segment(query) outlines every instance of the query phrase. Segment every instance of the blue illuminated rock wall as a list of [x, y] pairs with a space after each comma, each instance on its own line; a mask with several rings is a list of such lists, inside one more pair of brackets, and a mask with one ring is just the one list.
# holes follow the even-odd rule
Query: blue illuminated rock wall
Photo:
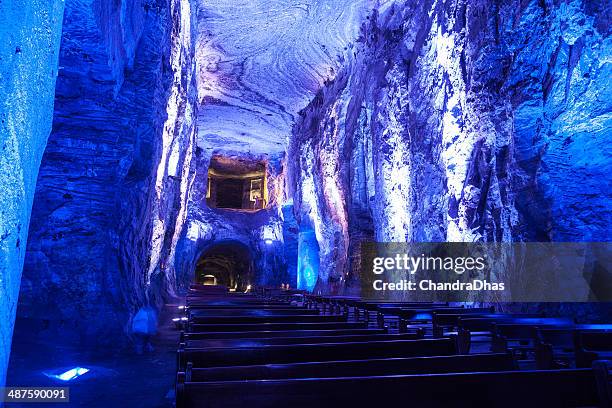
[[116, 2], [91, 0], [83, 2], [68, 1], [66, 5], [52, 133], [44, 155], [36, 189], [18, 316], [30, 320], [36, 333], [52, 335], [61, 333], [60, 341], [89, 341], [94, 344], [116, 342], [125, 337], [119, 336], [129, 325], [129, 318], [143, 302], [147, 290], [157, 299], [170, 290], [164, 264], [170, 253], [175, 231], [181, 227], [180, 215], [181, 197], [186, 195], [187, 176], [193, 135], [190, 117], [175, 113], [187, 111], [190, 96], [190, 53], [182, 50], [191, 46], [191, 39], [183, 33], [189, 32], [189, 10], [182, 10], [178, 0], [156, 1], [127, 0]]
[[381, 241], [420, 241], [609, 240], [612, 203], [608, 179], [612, 164], [610, 26], [609, 1], [573, 1], [562, 3], [547, 1], [477, 1], [389, 2], [372, 12], [345, 62], [345, 69], [329, 82], [302, 113], [293, 131], [289, 157], [301, 157], [291, 166], [297, 220], [311, 220], [321, 251], [318, 289], [324, 292], [352, 291], [359, 279], [359, 241], [370, 239]]
[[0, 386], [4, 386], [10, 348], [29, 225], [32, 202], [40, 162], [51, 127], [55, 81], [57, 76], [59, 48], [63, 9], [63, 1], [21, 1], [5, 0], [0, 5], [0, 143], [2, 147], [0, 154], [0, 244]]

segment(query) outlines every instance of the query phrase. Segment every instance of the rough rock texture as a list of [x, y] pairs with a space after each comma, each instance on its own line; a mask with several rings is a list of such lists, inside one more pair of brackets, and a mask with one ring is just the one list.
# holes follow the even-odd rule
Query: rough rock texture
[[190, 112], [191, 66], [190, 10], [188, 1], [170, 0], [166, 1], [126, 0], [116, 2], [90, 1], [67, 1], [60, 59], [61, 70], [57, 83], [53, 128], [43, 160], [37, 186], [19, 308], [19, 316], [31, 319], [35, 326], [50, 334], [62, 329], [62, 341], [87, 339], [98, 342], [115, 342], [113, 335], [127, 328], [130, 314], [144, 301], [145, 293], [162, 294], [168, 291], [168, 280], [164, 274], [164, 263], [172, 256], [170, 244], [180, 232], [181, 207], [186, 196], [193, 129]]
[[229, 0], [211, 1], [197, 0], [197, 32], [196, 51], [198, 86], [198, 99], [201, 104], [198, 117], [198, 140], [204, 144], [257, 154], [267, 153], [276, 154], [285, 151], [292, 124], [298, 111], [304, 108], [328, 78], [333, 78], [341, 67], [348, 44], [355, 39], [368, 2], [364, 0], [307, 1]]
[[5, 0], [0, 3], [0, 134], [0, 220], [0, 387], [4, 386], [17, 303], [30, 219], [30, 214], [40, 162], [51, 127], [54, 91], [57, 72], [62, 16], [64, 6], [62, 1], [21, 1]]
[[612, 164], [610, 151], [612, 99], [610, 95], [610, 8], [606, 1], [458, 1], [388, 2], [373, 10], [344, 69], [328, 83], [304, 111], [294, 127], [289, 156], [301, 159], [290, 161], [298, 222], [313, 225], [320, 248], [319, 290], [333, 292], [342, 291], [344, 279], [355, 282], [359, 265], [358, 242], [365, 238], [381, 241], [419, 241], [608, 240], [610, 235], [611, 198], [608, 180]]

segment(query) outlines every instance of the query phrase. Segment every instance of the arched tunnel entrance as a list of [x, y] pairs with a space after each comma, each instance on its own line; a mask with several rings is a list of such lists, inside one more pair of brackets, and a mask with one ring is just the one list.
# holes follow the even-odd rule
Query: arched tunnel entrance
[[253, 261], [250, 249], [245, 245], [237, 241], [223, 241], [211, 245], [204, 250], [196, 262], [195, 273], [195, 282], [206, 285], [218, 285], [227, 286], [231, 290], [244, 291], [252, 283], [253, 273]]

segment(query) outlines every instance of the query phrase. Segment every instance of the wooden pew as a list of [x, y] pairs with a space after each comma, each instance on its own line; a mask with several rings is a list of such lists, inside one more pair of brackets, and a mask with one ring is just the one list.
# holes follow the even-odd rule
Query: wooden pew
[[277, 379], [304, 378], [314, 378], [322, 376], [327, 378], [419, 374], [424, 374], [460, 372], [478, 372], [509, 371], [517, 369], [510, 353], [488, 353], [486, 354], [401, 358], [298, 363], [206, 368], [195, 368], [189, 363], [185, 373], [185, 381], [190, 382]]
[[326, 313], [327, 311], [331, 312], [342, 313], [340, 312], [348, 313], [348, 307], [346, 302], [357, 301], [361, 299], [359, 297], [347, 296], [313, 296], [315, 297], [310, 297], [309, 302], [312, 306], [316, 308], [320, 305], [322, 306], [323, 313]]
[[[238, 304], [225, 304], [227, 305], [219, 304], [205, 304], [187, 305], [186, 310], [199, 311], [229, 310], [243, 311], [254, 310], [270, 311], [279, 310], [285, 310], [289, 308], [304, 311], [309, 310], [302, 306], [293, 306], [285, 304], [275, 304], [271, 305], [269, 304], [261, 306], [256, 305]], [[312, 311], [317, 311], [313, 309]]]
[[377, 319], [380, 320], [381, 316], [380, 309], [389, 309], [393, 308], [397, 309], [404, 308], [424, 308], [447, 307], [449, 303], [419, 302], [411, 302], [407, 301], [403, 302], [386, 301], [382, 300], [376, 301], [368, 300], [366, 301], [359, 301], [347, 302], [348, 305], [352, 305], [354, 308], [356, 317], [359, 318], [362, 310], [367, 321], [369, 320], [370, 312], [377, 312]]
[[[434, 311], [432, 318], [432, 328], [434, 337], [443, 337], [445, 330], [450, 330], [452, 334], [456, 334], [456, 332], [460, 318], [466, 317], [466, 313], [454, 313], [450, 314], [443, 310], [441, 311]], [[477, 312], [468, 312], [470, 318], [497, 318], [514, 317], [518, 318], [539, 317], [544, 317], [543, 314], [518, 314], [496, 313], [485, 313], [481, 314]], [[471, 310], [470, 308], [465, 310]]]
[[322, 323], [343, 322], [347, 321], [348, 316], [344, 315], [269, 315], [229, 316], [192, 315], [190, 318], [190, 323], [197, 324], [243, 324], [266, 323]]
[[194, 316], [270, 316], [305, 315], [320, 315], [320, 311], [315, 309], [293, 308], [288, 309], [284, 308], [285, 309], [273, 309], [269, 310], [255, 309], [187, 309], [188, 315], [189, 317]]
[[408, 405], [423, 408], [451, 407], [456, 408], [490, 407], [495, 408], [575, 407], [598, 406], [599, 400], [594, 371], [590, 369], [572, 370], [524, 371], [511, 371], [488, 373], [474, 373], [356, 377], [240, 381], [184, 382], [179, 381], [177, 385], [177, 408], [206, 407], [242, 408], [281, 407], [304, 408], [334, 408], [341, 407], [370, 408], [374, 406], [389, 407]]
[[195, 332], [215, 332], [213, 331], [223, 332], [266, 331], [281, 330], [285, 331], [290, 330], [325, 330], [352, 329], [367, 328], [367, 322], [320, 322], [318, 323], [261, 323], [239, 324], [190, 324], [188, 331]]
[[467, 315], [472, 314], [492, 313], [493, 309], [492, 307], [488, 308], [441, 308], [419, 309], [402, 309], [393, 313], [400, 318], [399, 327], [400, 332], [406, 329], [409, 324], [420, 324], [432, 322], [434, 313], [438, 312], [440, 313], [463, 314]]
[[576, 364], [576, 360], [582, 360], [578, 365], [589, 365], [588, 361], [577, 358], [576, 341], [579, 332], [612, 332], [612, 325], [608, 324], [579, 324], [572, 327], [536, 327], [533, 331], [533, 337], [535, 340], [535, 350], [536, 364], [538, 369], [554, 369], [567, 368]]
[[561, 328], [565, 327], [570, 330], [575, 326], [572, 320], [567, 320], [559, 321], [555, 319], [548, 321], [541, 318], [537, 318], [536, 322], [531, 323], [528, 318], [522, 318], [511, 321], [511, 323], [492, 323], [491, 334], [492, 332], [491, 351], [496, 352], [504, 352], [510, 350], [517, 352], [524, 356], [527, 352], [535, 350], [535, 341], [534, 330], [539, 327], [550, 327]]
[[231, 339], [254, 338], [289, 337], [310, 337], [323, 336], [327, 337], [334, 336], [368, 335], [387, 334], [389, 328], [379, 328], [373, 329], [365, 328], [343, 329], [311, 330], [288, 330], [266, 331], [267, 330], [258, 331], [212, 332], [182, 332], [180, 341], [210, 339]]
[[577, 331], [575, 338], [576, 361], [577, 367], [589, 367], [596, 360], [612, 360], [612, 332], [608, 330], [595, 330], [591, 331]]
[[238, 301], [259, 301], [266, 300], [260, 297], [251, 294], [240, 294], [236, 293], [232, 294], [228, 293], [205, 293], [198, 291], [190, 290], [185, 297], [188, 299], [196, 299], [194, 298], [203, 299], [207, 299], [211, 300], [220, 299]]
[[191, 323], [198, 324], [233, 324], [256, 323], [325, 323], [346, 322], [348, 317], [345, 315], [278, 315], [274, 314], [272, 315], [229, 316], [192, 315], [189, 320]]
[[377, 322], [380, 326], [385, 324], [385, 316], [399, 316], [402, 312], [402, 310], [425, 310], [423, 309], [431, 310], [435, 309], [436, 310], [455, 309], [448, 306], [448, 303], [432, 303], [426, 304], [419, 302], [405, 302], [407, 303], [387, 304], [364, 304], [364, 313], [369, 318], [370, 312], [376, 311]]
[[461, 353], [468, 353], [471, 347], [472, 335], [485, 336], [492, 336], [492, 330], [495, 324], [524, 324], [532, 327], [539, 326], [549, 326], [553, 325], [562, 326], [570, 326], [574, 324], [573, 319], [561, 318], [543, 318], [539, 317], [535, 318], [514, 317], [511, 315], [508, 316], [487, 318], [478, 318], [480, 317], [471, 318], [468, 316], [459, 318], [457, 338], [459, 349]]
[[424, 338], [424, 334], [422, 329], [410, 333], [398, 334], [351, 335], [343, 336], [322, 336], [300, 337], [283, 337], [261, 338], [223, 339], [215, 339], [187, 340], [179, 345], [179, 348], [193, 348], [246, 347], [256, 347], [268, 345], [308, 344], [327, 343], [341, 343], [396, 340], [416, 340]]
[[[442, 304], [436, 304], [424, 305], [420, 303], [416, 303], [410, 304], [408, 303], [401, 305], [389, 303], [390, 304], [367, 304], [363, 310], [367, 321], [369, 321], [370, 312], [377, 311], [376, 317], [378, 325], [385, 325], [385, 319], [390, 316], [399, 317], [400, 314], [408, 310], [428, 311], [437, 310], [455, 310], [456, 308], [447, 306]], [[400, 325], [402, 323], [400, 318]]]
[[246, 301], [239, 301], [223, 299], [213, 300], [208, 299], [192, 298], [187, 298], [186, 303], [187, 306], [196, 307], [226, 306], [246, 306], [254, 308], [255, 307], [281, 306], [286, 307], [293, 307], [289, 302], [273, 301], [252, 300]]
[[256, 347], [203, 349], [195, 348], [178, 349], [178, 365], [183, 371], [189, 361], [195, 367], [212, 367], [285, 363], [293, 363], [315, 361], [327, 361], [361, 359], [425, 356], [438, 355], [451, 355], [456, 354], [456, 344], [454, 339], [426, 339], [422, 340], [408, 340], [310, 344], [288, 345], [276, 345]]

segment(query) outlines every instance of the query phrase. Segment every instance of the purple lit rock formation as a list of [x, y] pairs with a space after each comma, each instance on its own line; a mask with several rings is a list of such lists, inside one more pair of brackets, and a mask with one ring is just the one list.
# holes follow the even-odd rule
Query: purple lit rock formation
[[342, 71], [322, 89], [295, 125], [289, 154], [300, 159], [291, 162], [298, 220], [312, 219], [321, 249], [320, 288], [324, 291], [342, 291], [344, 279], [357, 281], [358, 262], [346, 262], [358, 258], [358, 243], [365, 238], [380, 241], [505, 241], [522, 240], [593, 241], [609, 239], [611, 213], [608, 183], [610, 171], [610, 69], [610, 41], [609, 6], [604, 2], [571, 2], [562, 4], [509, 2], [502, 5], [488, 1], [430, 2], [390, 2], [370, 15]]

